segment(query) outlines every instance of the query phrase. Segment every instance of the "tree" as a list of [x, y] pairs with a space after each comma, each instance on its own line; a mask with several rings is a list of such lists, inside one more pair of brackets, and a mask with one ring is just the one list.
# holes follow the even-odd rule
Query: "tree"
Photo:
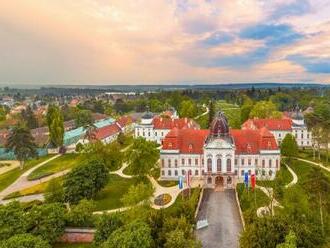
[[93, 120], [91, 111], [89, 110], [80, 110], [77, 114], [75, 121], [77, 127], [87, 127], [93, 124]]
[[192, 239], [187, 239], [184, 235], [183, 231], [179, 230], [173, 230], [167, 234], [166, 241], [165, 245], [163, 246], [166, 248], [170, 248], [174, 247], [179, 248], [200, 248], [202, 247], [200, 243]]
[[4, 106], [0, 106], [0, 121], [2, 121], [6, 120], [7, 111], [6, 110]]
[[44, 196], [45, 196], [45, 201], [48, 203], [64, 202], [64, 194], [63, 187], [59, 181], [55, 178], [51, 180], [50, 180], [46, 188]]
[[283, 140], [281, 144], [281, 155], [289, 157], [289, 159], [290, 159], [295, 156], [297, 156], [298, 152], [298, 146], [295, 138], [292, 134], [288, 133]]
[[291, 230], [285, 238], [285, 242], [277, 245], [276, 248], [295, 248], [297, 247], [296, 240], [296, 236], [294, 232], [292, 231]]
[[145, 223], [141, 221], [135, 221], [118, 229], [111, 234], [108, 239], [103, 245], [102, 247], [105, 248], [147, 248], [151, 247], [153, 242], [151, 235], [151, 231], [149, 226]]
[[255, 248], [259, 247], [266, 248], [272, 248], [276, 247], [276, 245], [284, 242], [284, 238], [287, 232], [287, 225], [286, 221], [283, 217], [274, 215], [276, 216], [271, 217], [269, 216], [265, 216], [261, 218], [256, 218], [252, 223], [247, 226], [243, 232], [240, 238], [240, 247], [245, 248]]
[[35, 142], [34, 144], [34, 139], [30, 132], [26, 127], [20, 126], [15, 126], [11, 131], [8, 138], [6, 145], [7, 151], [8, 151], [12, 150], [14, 153], [16, 157], [20, 162], [20, 168], [23, 169], [25, 161], [30, 158], [37, 157], [36, 146]]
[[279, 118], [279, 113], [277, 110], [276, 106], [273, 102], [269, 101], [260, 101], [256, 103], [251, 110], [251, 111], [249, 115], [250, 118]]
[[43, 239], [48, 241], [49, 243], [53, 243], [64, 233], [65, 225], [65, 209], [63, 205], [58, 203], [53, 203], [49, 204], [41, 205], [32, 207], [32, 208], [28, 213], [27, 219], [29, 223], [29, 227], [28, 229], [30, 233], [39, 236]]
[[86, 144], [83, 150], [83, 154], [86, 160], [90, 161], [97, 160], [102, 162], [111, 171], [119, 169], [121, 167], [123, 160], [123, 154], [120, 150], [120, 146], [116, 143], [115, 142], [107, 144], [104, 144], [104, 143], [100, 141], [96, 141], [95, 143], [90, 143]]
[[94, 198], [99, 191], [107, 184], [109, 179], [109, 175], [107, 167], [100, 161], [93, 160], [95, 161], [89, 161], [82, 165], [73, 169], [71, 172], [66, 175], [63, 185], [64, 189], [64, 201], [71, 203], [78, 203], [82, 198], [90, 199]]
[[192, 118], [196, 116], [197, 114], [197, 107], [195, 103], [191, 100], [185, 100], [180, 103], [179, 113], [180, 117], [185, 117]]
[[122, 132], [120, 132], [117, 137], [117, 143], [121, 146], [125, 145], [127, 141], [127, 139], [126, 135]]
[[142, 176], [148, 174], [152, 168], [154, 168], [155, 164], [159, 158], [159, 151], [156, 146], [157, 145], [153, 142], [147, 141], [143, 138], [139, 137], [140, 138], [135, 139], [132, 146], [128, 149], [127, 153], [129, 165], [131, 168], [133, 174], [136, 175]]
[[108, 238], [114, 231], [123, 226], [123, 223], [119, 215], [115, 213], [110, 215], [104, 214], [100, 217], [96, 224], [96, 230], [94, 240], [95, 245], [97, 246], [101, 244], [107, 240]]
[[138, 204], [148, 204], [150, 196], [152, 196], [153, 192], [153, 190], [152, 186], [147, 184], [142, 183], [138, 183], [140, 184], [130, 186], [129, 190], [128, 191], [121, 199], [121, 200], [125, 206], [132, 206]]
[[12, 202], [6, 205], [0, 205], [0, 240], [4, 240], [9, 238], [17, 234], [22, 234], [26, 232], [27, 228], [27, 219], [22, 207], [20, 206], [19, 202]]
[[62, 114], [58, 106], [53, 105], [49, 105], [46, 117], [49, 130], [49, 134], [50, 142], [53, 146], [58, 147], [59, 147], [63, 146], [64, 134], [64, 119]]
[[0, 243], [0, 248], [51, 248], [51, 247], [48, 242], [37, 236], [35, 236], [31, 234], [19, 234], [9, 238], [9, 239], [4, 241]]
[[209, 105], [209, 113], [208, 122], [208, 126], [209, 128], [213, 120], [215, 113], [215, 109], [214, 104], [212, 100], [210, 100]]
[[321, 224], [323, 233], [324, 233], [324, 209], [329, 209], [330, 207], [330, 182], [329, 178], [324, 175], [320, 168], [313, 167], [313, 169], [309, 174], [307, 178], [309, 178], [308, 179], [305, 184], [310, 193], [312, 202], [311, 200], [312, 205], [316, 205], [319, 209], [320, 223]]
[[27, 108], [21, 112], [21, 115], [23, 119], [28, 127], [28, 128], [33, 129], [38, 127], [38, 122], [30, 106], [27, 106]]
[[95, 205], [93, 201], [83, 199], [76, 205], [72, 206], [70, 210], [66, 215], [66, 219], [70, 226], [81, 227], [92, 226], [93, 224], [93, 212], [95, 208]]

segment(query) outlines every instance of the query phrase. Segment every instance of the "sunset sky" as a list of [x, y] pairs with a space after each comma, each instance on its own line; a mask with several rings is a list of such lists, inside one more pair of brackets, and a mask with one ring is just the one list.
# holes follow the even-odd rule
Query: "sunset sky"
[[39, 84], [156, 84], [258, 82], [311, 82], [330, 83], [330, 0], [213, 0], [106, 0], [9, 0], [0, 2], [0, 83]]

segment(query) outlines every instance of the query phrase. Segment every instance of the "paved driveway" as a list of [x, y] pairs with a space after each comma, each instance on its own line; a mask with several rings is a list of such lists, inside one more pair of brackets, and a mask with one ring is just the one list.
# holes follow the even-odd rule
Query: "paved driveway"
[[216, 192], [212, 189], [205, 189], [203, 197], [200, 210], [198, 214], [198, 220], [207, 219], [209, 226], [196, 231], [198, 239], [202, 241], [203, 248], [235, 248], [239, 247], [239, 235], [242, 229], [242, 226], [236, 201], [235, 196], [235, 190], [228, 190], [220, 192]]

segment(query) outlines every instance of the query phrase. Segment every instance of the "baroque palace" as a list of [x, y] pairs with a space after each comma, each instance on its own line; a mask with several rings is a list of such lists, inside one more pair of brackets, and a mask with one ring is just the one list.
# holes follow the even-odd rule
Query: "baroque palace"
[[189, 175], [193, 178], [203, 180], [206, 187], [214, 188], [216, 186], [220, 186], [226, 188], [234, 188], [237, 182], [243, 181], [246, 172], [250, 175], [255, 174], [258, 180], [273, 180], [280, 167], [280, 151], [279, 144], [287, 133], [291, 133], [295, 136], [299, 146], [312, 146], [311, 134], [307, 130], [302, 114], [298, 113], [287, 114], [283, 119], [251, 119], [247, 121], [242, 125], [242, 129], [230, 129], [228, 123], [226, 116], [222, 112], [218, 112], [210, 126], [209, 130], [199, 129], [198, 125], [191, 120], [184, 118], [166, 118], [154, 117], [150, 112], [143, 116], [141, 124], [135, 128], [135, 136], [141, 136], [154, 141], [161, 143], [160, 155], [161, 167], [161, 179], [177, 180], [181, 176], [185, 176]]

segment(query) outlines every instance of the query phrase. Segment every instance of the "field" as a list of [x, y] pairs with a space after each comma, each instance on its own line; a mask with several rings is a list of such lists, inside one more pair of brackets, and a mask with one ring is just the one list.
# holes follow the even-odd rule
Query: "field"
[[28, 180], [36, 180], [53, 174], [67, 169], [71, 169], [77, 166], [82, 162], [82, 157], [78, 154], [66, 154], [59, 157], [40, 167], [34, 171], [29, 175], [28, 176]]

